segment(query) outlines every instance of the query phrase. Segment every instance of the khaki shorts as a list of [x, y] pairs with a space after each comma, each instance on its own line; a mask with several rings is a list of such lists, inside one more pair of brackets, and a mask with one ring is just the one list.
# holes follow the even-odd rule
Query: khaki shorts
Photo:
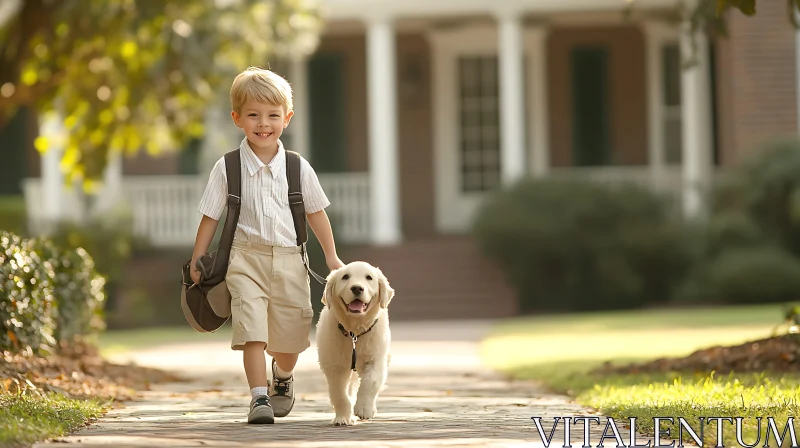
[[232, 350], [243, 350], [245, 342], [256, 341], [264, 342], [269, 351], [287, 353], [301, 353], [311, 345], [309, 336], [313, 317], [313, 311], [310, 299], [310, 286], [308, 274], [301, 258], [299, 247], [278, 247], [234, 240], [231, 254], [231, 261], [225, 279], [232, 296], [231, 309], [233, 333], [231, 346]]

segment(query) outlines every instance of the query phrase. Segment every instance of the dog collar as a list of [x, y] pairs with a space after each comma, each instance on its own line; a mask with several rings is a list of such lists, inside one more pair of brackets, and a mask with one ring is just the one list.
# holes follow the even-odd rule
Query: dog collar
[[341, 323], [337, 323], [339, 329], [345, 337], [350, 337], [352, 341], [353, 346], [352, 353], [351, 366], [351, 370], [356, 371], [356, 343], [357, 339], [370, 331], [378, 321], [377, 317], [370, 327], [360, 334], [356, 335], [352, 332], [346, 330]]

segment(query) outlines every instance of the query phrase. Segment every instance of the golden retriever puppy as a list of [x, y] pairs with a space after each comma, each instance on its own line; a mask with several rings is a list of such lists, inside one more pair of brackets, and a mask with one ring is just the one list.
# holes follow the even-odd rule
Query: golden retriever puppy
[[316, 341], [319, 363], [328, 385], [329, 397], [335, 412], [331, 425], [355, 425], [355, 416], [362, 420], [373, 418], [377, 413], [376, 400], [386, 381], [389, 362], [390, 333], [387, 307], [395, 294], [381, 270], [365, 262], [353, 262], [331, 272], [328, 276], [322, 299], [324, 305], [316, 328]]

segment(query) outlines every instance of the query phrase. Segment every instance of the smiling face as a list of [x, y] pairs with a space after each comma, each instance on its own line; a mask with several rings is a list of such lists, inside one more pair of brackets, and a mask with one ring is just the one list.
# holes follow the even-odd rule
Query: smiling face
[[283, 131], [288, 125], [294, 112], [286, 112], [282, 106], [263, 103], [250, 99], [243, 104], [240, 111], [232, 111], [232, 117], [237, 127], [242, 128], [252, 149], [276, 150], [277, 142]]
[[367, 315], [371, 316], [378, 312], [380, 308], [386, 308], [394, 295], [394, 290], [390, 287], [387, 279], [379, 269], [365, 262], [354, 262], [330, 273], [327, 280], [323, 302], [335, 310], [340, 317], [347, 316], [353, 318], [359, 318]]

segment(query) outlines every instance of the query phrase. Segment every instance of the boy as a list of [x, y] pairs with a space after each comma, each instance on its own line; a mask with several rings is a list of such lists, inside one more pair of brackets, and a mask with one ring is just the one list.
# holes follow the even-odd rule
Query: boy
[[[288, 200], [285, 151], [279, 138], [293, 116], [292, 90], [287, 80], [268, 70], [250, 67], [235, 78], [230, 91], [233, 122], [245, 132], [240, 147], [242, 166], [242, 192], [240, 216], [235, 234], [226, 281], [232, 297], [231, 307], [233, 332], [231, 349], [243, 351], [244, 368], [251, 393], [248, 423], [274, 423], [274, 418], [288, 415], [294, 404], [293, 371], [300, 353], [310, 346], [309, 334], [313, 315], [308, 274], [302, 262]], [[332, 270], [344, 266], [336, 252], [331, 226], [324, 209], [330, 204], [319, 183], [314, 170], [305, 159], [301, 157], [301, 185], [308, 222], [324, 250], [327, 266]], [[197, 282], [201, 279], [194, 262], [207, 251], [226, 203], [227, 193], [225, 162], [222, 156], [213, 168], [198, 210], [203, 215], [197, 234], [191, 265], [192, 280]], [[272, 357], [272, 382], [267, 381], [264, 350]]]

